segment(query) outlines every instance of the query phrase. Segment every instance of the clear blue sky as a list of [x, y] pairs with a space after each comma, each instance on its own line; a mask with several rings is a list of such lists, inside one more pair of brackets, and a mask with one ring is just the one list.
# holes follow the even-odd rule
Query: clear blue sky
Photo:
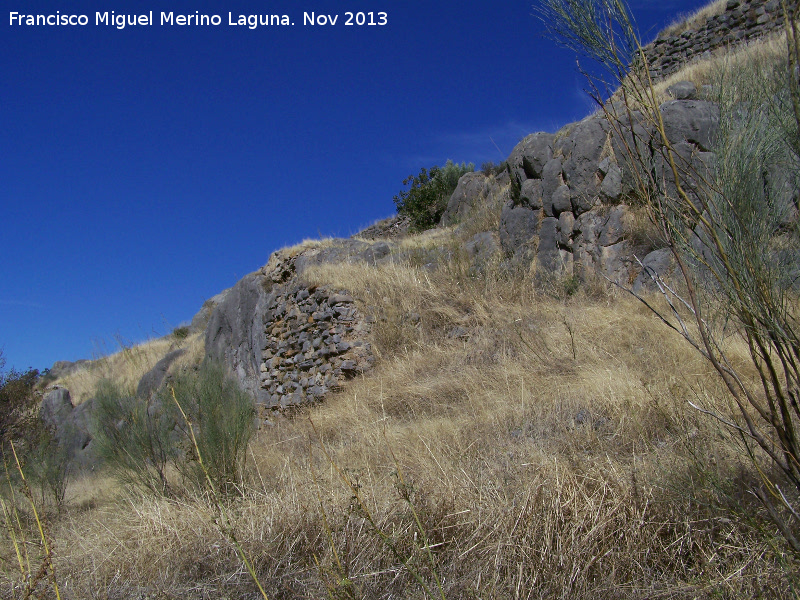
[[[56, 361], [89, 358], [116, 348], [115, 337], [133, 343], [165, 332], [191, 318], [204, 301], [264, 264], [273, 250], [314, 236], [347, 236], [395, 211], [392, 200], [406, 176], [443, 161], [501, 162], [524, 135], [537, 130], [553, 131], [591, 111], [573, 55], [546, 38], [528, 0], [505, 2], [330, 1], [272, 2], [157, 0], [136, 1], [74, 0], [69, 2], [6, 0], [0, 13], [0, 123], [0, 343], [10, 366], [44, 368]], [[635, 0], [631, 7], [646, 40], [681, 13], [705, 4], [690, 0]], [[88, 16], [87, 26], [10, 26], [10, 13], [55, 14]], [[294, 26], [230, 27], [228, 14], [288, 14]], [[160, 26], [160, 13], [221, 15], [221, 26]], [[94, 25], [96, 12], [154, 15], [153, 26]], [[387, 12], [386, 26], [345, 26], [346, 12]], [[303, 26], [304, 13], [340, 15], [336, 26]]]

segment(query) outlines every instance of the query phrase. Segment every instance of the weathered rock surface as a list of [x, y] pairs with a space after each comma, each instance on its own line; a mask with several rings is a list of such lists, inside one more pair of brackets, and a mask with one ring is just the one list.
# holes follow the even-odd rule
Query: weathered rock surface
[[[632, 249], [625, 234], [630, 218], [627, 203], [634, 199], [636, 178], [633, 169], [629, 164], [627, 148], [636, 148], [653, 166], [653, 171], [668, 193], [676, 194], [673, 173], [661, 155], [660, 139], [637, 112], [629, 116], [617, 106], [609, 106], [621, 116], [620, 131], [612, 130], [603, 114], [599, 113], [563, 128], [556, 135], [536, 134], [526, 137], [512, 152], [508, 160], [519, 187], [519, 198], [509, 200], [502, 209], [498, 233], [502, 250], [516, 261], [532, 261], [542, 273], [577, 275], [582, 278], [598, 274], [624, 285], [632, 284], [642, 268], [633, 260]], [[696, 199], [699, 187], [715, 167], [715, 156], [712, 152], [719, 124], [719, 108], [712, 102], [692, 99], [696, 93], [693, 83], [682, 82], [669, 88], [676, 99], [664, 103], [660, 108], [668, 138], [676, 150], [676, 161], [683, 186], [690, 197]]]
[[56, 361], [49, 370], [50, 377], [59, 378], [65, 377], [77, 371], [85, 366], [89, 365], [91, 361], [84, 359], [83, 359], [72, 362], [68, 361]]
[[157, 362], [153, 368], [140, 378], [137, 387], [136, 397], [143, 399], [149, 399], [158, 390], [166, 377], [170, 365], [178, 358], [185, 353], [185, 349], [178, 349], [170, 352]]
[[394, 238], [401, 238], [408, 234], [411, 221], [409, 217], [396, 215], [387, 219], [382, 220], [364, 229], [351, 237], [367, 240]]
[[208, 324], [211, 314], [216, 306], [223, 301], [230, 290], [230, 288], [223, 291], [206, 301], [201, 308], [195, 315], [190, 322], [189, 329], [191, 333], [204, 331]]
[[442, 225], [452, 225], [464, 219], [482, 203], [484, 203], [499, 191], [499, 186], [493, 177], [486, 177], [482, 172], [471, 172], [464, 175], [460, 178], [457, 186], [450, 199], [441, 219]]
[[657, 277], [667, 277], [674, 268], [674, 263], [671, 250], [668, 248], [663, 248], [647, 254], [642, 261], [643, 268], [635, 280], [632, 286], [633, 293], [639, 293], [644, 289], [657, 289], [654, 280]]
[[84, 469], [95, 463], [92, 446], [91, 423], [91, 414], [94, 402], [90, 400], [75, 407], [72, 403], [69, 391], [65, 388], [55, 388], [44, 395], [40, 405], [39, 414], [41, 420], [48, 429], [64, 452], [73, 469]]

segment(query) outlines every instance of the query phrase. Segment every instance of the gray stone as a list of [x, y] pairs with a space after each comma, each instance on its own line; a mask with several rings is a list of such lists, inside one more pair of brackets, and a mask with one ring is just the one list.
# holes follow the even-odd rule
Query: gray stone
[[68, 361], [56, 361], [48, 372], [50, 376], [57, 379], [67, 376], [76, 372], [82, 368], [91, 364], [91, 361], [84, 359], [83, 359], [72, 362]]
[[496, 181], [480, 172], [471, 172], [464, 175], [459, 179], [457, 187], [451, 196], [441, 219], [441, 224], [445, 226], [453, 225], [464, 220], [471, 213], [490, 199], [499, 191], [499, 186]]
[[690, 100], [695, 99], [697, 91], [695, 84], [689, 81], [681, 81], [672, 85], [667, 88], [667, 92], [674, 100]]
[[598, 241], [600, 246], [610, 246], [616, 244], [623, 238], [625, 231], [625, 223], [628, 213], [628, 209], [626, 205], [614, 206], [610, 211], [602, 228]]
[[530, 250], [530, 246], [534, 236], [538, 233], [540, 224], [541, 210], [533, 210], [523, 207], [514, 207], [513, 203], [509, 202], [502, 208], [499, 232], [501, 245], [504, 252], [511, 254], [518, 252], [525, 254]]
[[512, 151], [507, 160], [508, 164], [521, 181], [528, 179], [537, 179], [542, 177], [542, 171], [544, 166], [552, 157], [553, 143], [555, 136], [548, 133], [538, 132], [526, 136]]
[[626, 287], [629, 283], [628, 262], [629, 264], [627, 243], [623, 240], [613, 245], [601, 247], [599, 266], [602, 274], [612, 281]]
[[570, 188], [566, 185], [562, 185], [552, 194], [549, 214], [547, 208], [547, 203], [545, 203], [545, 214], [556, 217], [565, 211], [570, 210], [572, 206], [571, 199]]
[[615, 164], [610, 164], [600, 187], [600, 193], [606, 198], [610, 200], [614, 200], [618, 199], [622, 192], [622, 183], [623, 171]]
[[230, 289], [230, 288], [221, 292], [203, 303], [201, 309], [195, 314], [190, 323], [189, 328], [190, 332], [192, 333], [204, 331], [208, 323], [213, 310], [219, 303], [223, 301]]
[[559, 216], [559, 224], [558, 228], [559, 234], [559, 244], [563, 247], [571, 247], [572, 241], [572, 236], [575, 219], [574, 215], [568, 211], [564, 211]]
[[140, 378], [137, 386], [136, 397], [143, 399], [148, 399], [159, 389], [165, 378], [170, 365], [179, 357], [185, 353], [185, 349], [178, 349], [170, 352], [157, 362], [153, 368]]
[[466, 253], [475, 264], [484, 265], [500, 252], [500, 245], [498, 236], [495, 232], [486, 231], [474, 235], [464, 246]]
[[561, 151], [565, 157], [562, 169], [566, 183], [574, 190], [588, 196], [594, 196], [598, 194], [599, 180], [597, 176], [598, 164], [611, 127], [603, 116], [594, 115], [569, 127], [569, 133], [555, 143], [555, 148]]
[[539, 237], [539, 244], [536, 255], [538, 265], [546, 272], [552, 273], [556, 271], [559, 265], [560, 259], [558, 243], [559, 238], [558, 231], [558, 219], [551, 217], [546, 217], [542, 221]]
[[364, 261], [369, 263], [374, 264], [381, 259], [389, 255], [391, 251], [391, 248], [387, 242], [380, 242], [368, 248], [361, 253]]
[[271, 282], [259, 271], [246, 276], [231, 289], [222, 302], [214, 308], [206, 330], [205, 341], [206, 355], [208, 359], [225, 365], [236, 377], [243, 388], [251, 393], [260, 402], [265, 393], [260, 389], [258, 377], [262, 351], [266, 346], [266, 335], [263, 324], [268, 302], [268, 290], [272, 288]]
[[667, 138], [673, 143], [687, 141], [697, 145], [702, 151], [709, 151], [713, 149], [714, 141], [719, 125], [720, 112], [718, 107], [715, 103], [699, 100], [674, 100], [666, 102], [660, 106]]
[[48, 428], [56, 428], [68, 419], [72, 412], [74, 407], [72, 403], [69, 391], [65, 388], [57, 388], [44, 395], [40, 405], [39, 414], [40, 418]]
[[347, 294], [332, 294], [329, 298], [329, 302], [332, 306], [334, 304], [345, 303], [353, 303], [354, 299], [351, 295]]
[[[542, 192], [543, 204], [550, 204], [544, 208], [547, 215], [548, 210], [552, 210], [551, 202], [553, 194], [557, 188], [564, 184], [562, 173], [562, 158], [556, 157], [546, 163], [543, 169], [542, 186]], [[551, 213], [546, 216], [552, 216]]]
[[642, 270], [636, 278], [632, 286], [633, 293], [639, 293], [644, 289], [657, 289], [652, 276], [656, 275], [662, 278], [668, 276], [674, 267], [672, 251], [668, 248], [663, 248], [649, 253], [642, 261]]
[[91, 416], [94, 406], [94, 400], [89, 400], [75, 407], [72, 403], [69, 391], [65, 388], [57, 388], [45, 394], [40, 404], [39, 417], [44, 425], [53, 435], [60, 448], [63, 450], [71, 468], [75, 470], [85, 470], [97, 462], [92, 447], [92, 438], [90, 429]]
[[543, 204], [542, 189], [542, 181], [538, 179], [528, 179], [523, 182], [520, 191], [520, 205], [532, 209], [537, 209], [542, 208]]

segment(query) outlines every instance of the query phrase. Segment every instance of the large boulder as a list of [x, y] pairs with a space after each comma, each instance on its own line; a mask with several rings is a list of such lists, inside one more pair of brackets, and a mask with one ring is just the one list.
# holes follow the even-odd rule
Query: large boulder
[[569, 127], [567, 134], [555, 143], [556, 150], [561, 152], [564, 157], [562, 169], [565, 182], [576, 196], [583, 197], [592, 197], [597, 195], [599, 188], [598, 166], [611, 129], [607, 120], [601, 115], [594, 115]]
[[486, 231], [475, 234], [470, 240], [465, 243], [464, 248], [472, 263], [480, 270], [490, 264], [494, 257], [500, 253], [500, 248], [499, 237], [497, 233], [492, 231]]
[[148, 399], [158, 390], [166, 377], [170, 365], [179, 357], [185, 353], [185, 349], [178, 349], [170, 352], [157, 362], [153, 368], [140, 378], [137, 388], [136, 397], [143, 399]]
[[544, 272], [553, 273], [559, 270], [561, 256], [559, 252], [559, 230], [558, 232], [559, 219], [552, 217], [547, 217], [542, 220], [539, 236], [539, 243], [536, 255], [538, 265]]
[[226, 365], [231, 372], [235, 374], [242, 387], [258, 399], [259, 389], [259, 368], [261, 355], [266, 343], [263, 320], [268, 300], [268, 292], [272, 285], [262, 270], [246, 276], [230, 289], [224, 300], [216, 306], [210, 317], [205, 336], [205, 350], [208, 359]]
[[62, 378], [72, 374], [91, 363], [91, 361], [85, 359], [81, 359], [73, 362], [67, 361], [56, 361], [49, 370], [49, 375], [54, 379]]
[[539, 232], [542, 209], [531, 209], [525, 206], [515, 204], [510, 200], [504, 206], [501, 213], [499, 232], [502, 248], [505, 253], [514, 255], [531, 257], [530, 251], [533, 246], [534, 238]]
[[631, 289], [635, 293], [640, 293], [645, 289], [653, 290], [658, 289], [654, 281], [654, 277], [665, 277], [669, 275], [674, 268], [674, 262], [672, 252], [669, 248], [664, 248], [655, 250], [646, 255], [642, 261], [642, 270], [635, 279]]
[[660, 107], [666, 135], [670, 142], [677, 143], [687, 141], [696, 145], [703, 151], [712, 151], [719, 126], [720, 113], [719, 106], [713, 102], [697, 100], [673, 100], [663, 103]]
[[451, 196], [441, 219], [441, 224], [445, 226], [453, 225], [467, 218], [471, 212], [494, 197], [499, 190], [499, 185], [492, 177], [488, 177], [481, 172], [472, 172], [464, 174], [459, 180], [457, 187]]
[[205, 330], [213, 310], [219, 303], [223, 301], [230, 290], [230, 288], [223, 291], [204, 302], [200, 310], [195, 314], [190, 323], [189, 330], [193, 333]]
[[542, 171], [544, 166], [552, 157], [555, 135], [543, 132], [537, 132], [527, 136], [513, 149], [506, 162], [520, 182], [529, 179], [542, 179]]

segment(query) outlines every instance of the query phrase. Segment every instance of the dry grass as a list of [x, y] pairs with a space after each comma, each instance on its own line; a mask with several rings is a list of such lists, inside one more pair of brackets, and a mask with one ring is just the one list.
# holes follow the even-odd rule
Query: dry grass
[[714, 52], [708, 57], [696, 58], [684, 66], [680, 70], [654, 85], [654, 90], [660, 102], [670, 99], [666, 91], [668, 87], [680, 81], [690, 81], [694, 83], [698, 90], [704, 85], [713, 83], [714, 76], [724, 68], [727, 72], [734, 73], [746, 62], [756, 61], [760, 64], [773, 64], [786, 56], [786, 32], [780, 32], [746, 44], [742, 44], [732, 49], [724, 48]]
[[691, 30], [696, 30], [703, 26], [708, 18], [725, 13], [727, 0], [714, 0], [693, 13], [687, 14], [683, 13], [677, 15], [674, 21], [660, 32], [658, 37], [677, 36], [686, 31]]
[[305, 239], [301, 242], [297, 244], [283, 248], [277, 251], [282, 255], [291, 258], [296, 256], [302, 252], [311, 249], [320, 249], [330, 247], [335, 242], [335, 238], [330, 238], [312, 239]]
[[169, 336], [147, 341], [141, 344], [124, 347], [117, 352], [93, 361], [75, 372], [55, 381], [54, 384], [69, 389], [72, 401], [76, 406], [92, 396], [100, 379], [110, 379], [119, 385], [121, 389], [135, 392], [138, 383], [142, 376], [154, 367], [156, 363], [170, 351], [180, 348], [185, 348], [187, 352], [171, 365], [170, 371], [189, 364], [197, 364], [204, 354], [204, 336], [201, 331], [182, 339]]
[[[255, 566], [270, 598], [423, 598], [403, 559], [433, 588], [434, 568], [447, 598], [788, 598], [797, 567], [746, 492], [750, 468], [734, 438], [688, 405], [687, 400], [710, 403], [725, 411], [724, 392], [710, 369], [639, 304], [611, 290], [568, 296], [534, 289], [528, 279], [495, 271], [475, 278], [461, 256], [433, 270], [407, 264], [322, 266], [306, 273], [311, 280], [352, 290], [375, 319], [372, 339], [381, 359], [372, 373], [352, 381], [322, 405], [279, 417], [251, 445], [249, 482], [240, 499], [229, 501], [237, 537]], [[96, 500], [85, 499], [54, 524], [56, 568], [70, 597], [137, 598], [251, 598], [255, 590], [227, 537], [214, 526], [214, 508], [201, 496], [173, 501], [113, 494], [98, 482]], [[409, 507], [418, 514], [434, 557], [431, 566]], [[364, 504], [355, 503], [337, 468], [358, 487]], [[732, 337], [728, 342], [734, 356], [745, 362], [745, 349]], [[367, 517], [389, 537], [393, 550], [374, 530]], [[323, 443], [337, 469], [324, 457]]]

